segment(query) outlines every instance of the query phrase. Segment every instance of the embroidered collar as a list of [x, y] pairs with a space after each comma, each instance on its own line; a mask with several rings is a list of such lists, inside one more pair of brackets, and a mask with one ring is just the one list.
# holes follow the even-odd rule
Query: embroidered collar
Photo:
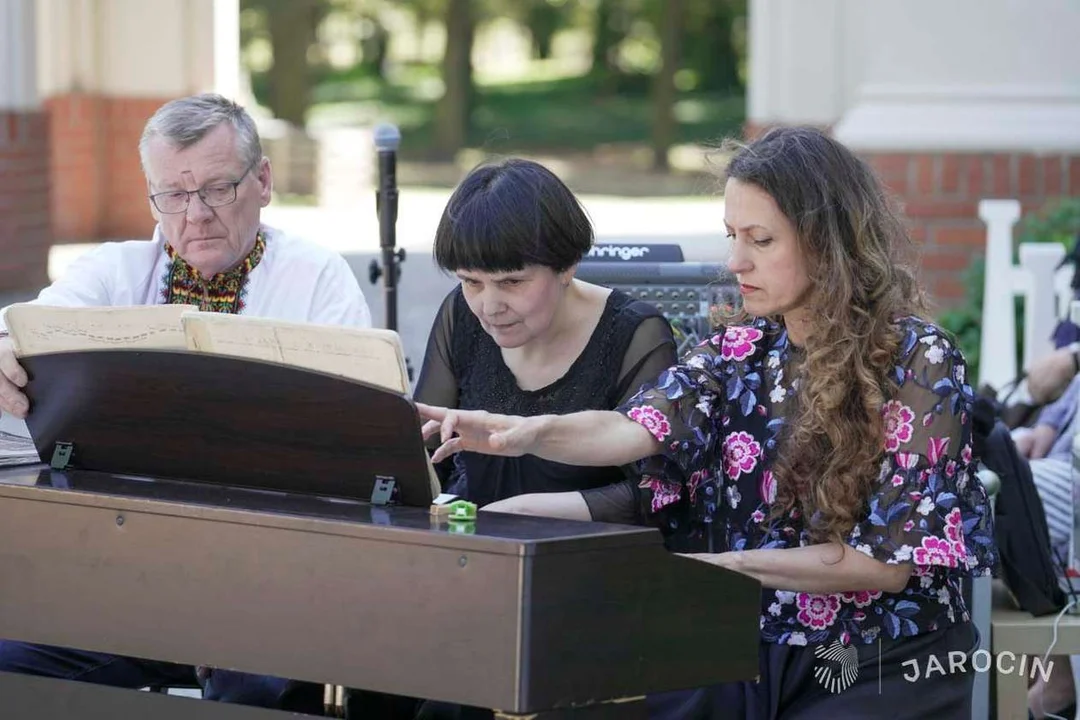
[[196, 305], [203, 311], [237, 314], [243, 310], [249, 272], [257, 266], [263, 257], [266, 245], [263, 230], [258, 230], [253, 248], [241, 263], [233, 269], [219, 273], [205, 281], [167, 242], [164, 249], [170, 260], [163, 278], [162, 300], [166, 304], [181, 304]]

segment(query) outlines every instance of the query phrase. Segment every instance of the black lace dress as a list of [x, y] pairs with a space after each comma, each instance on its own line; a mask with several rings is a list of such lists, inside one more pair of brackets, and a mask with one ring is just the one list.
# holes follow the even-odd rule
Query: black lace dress
[[[433, 325], [415, 395], [419, 403], [524, 416], [568, 413], [586, 410], [612, 410], [633, 396], [644, 383], [651, 382], [675, 362], [675, 344], [668, 321], [652, 306], [617, 290], [611, 291], [601, 317], [587, 345], [564, 376], [540, 390], [523, 391], [502, 358], [501, 350], [469, 309], [460, 286], [446, 297]], [[461, 451], [438, 470], [445, 489], [481, 505], [525, 493], [585, 490], [619, 483], [627, 477], [621, 469], [613, 467], [580, 467], [545, 460], [529, 455], [511, 459]]]

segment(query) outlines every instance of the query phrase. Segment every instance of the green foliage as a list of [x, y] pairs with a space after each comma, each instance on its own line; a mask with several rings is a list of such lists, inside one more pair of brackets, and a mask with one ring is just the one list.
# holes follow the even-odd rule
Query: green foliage
[[[610, 97], [596, 92], [597, 77], [586, 76], [536, 81], [524, 81], [477, 86], [467, 146], [495, 153], [591, 149], [604, 144], [647, 142], [651, 119], [647, 76], [620, 76], [618, 93]], [[402, 157], [424, 157], [433, 135], [434, 114], [438, 93], [428, 89], [438, 84], [438, 69], [432, 66], [413, 65], [396, 74], [393, 82], [382, 82], [375, 75], [356, 69], [341, 73], [326, 73], [314, 92], [316, 104], [309, 116], [309, 123], [358, 124], [387, 120], [397, 123], [409, 142], [402, 145]], [[678, 120], [677, 143], [706, 143], [740, 131], [745, 115], [745, 101], [741, 94], [686, 92], [679, 94], [674, 114]]]
[[976, 257], [964, 273], [963, 281], [968, 293], [964, 303], [941, 314], [938, 319], [940, 325], [947, 331], [951, 333], [962, 351], [967, 362], [968, 369], [967, 376], [970, 382], [974, 382], [978, 375], [980, 361], [981, 319], [984, 289], [985, 267], [984, 257]]
[[[939, 323], [955, 336], [968, 362], [970, 378], [978, 378], [985, 268], [983, 257], [977, 257], [962, 277], [967, 290], [964, 304], [940, 314]], [[1018, 260], [1019, 244], [1024, 243], [1059, 243], [1069, 251], [1080, 234], [1080, 197], [1053, 199], [1037, 212], [1024, 216], [1018, 224], [1014, 242], [1014, 263]], [[1017, 345], [1016, 349], [1017, 367], [1021, 367], [1023, 352], [1024, 321], [1023, 316], [1024, 306], [1022, 298], [1017, 298], [1015, 308]]]

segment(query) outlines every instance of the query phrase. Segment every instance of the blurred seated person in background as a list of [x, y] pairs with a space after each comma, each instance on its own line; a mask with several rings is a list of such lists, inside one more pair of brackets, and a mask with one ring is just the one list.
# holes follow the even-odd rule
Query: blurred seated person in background
[[[1079, 348], [1070, 346], [1055, 351], [1033, 364], [1027, 373], [1028, 393], [1037, 402], [1049, 402], [1040, 410], [1035, 424], [1030, 428], [1016, 428], [1012, 434], [1018, 450], [1023, 457], [1027, 458], [1047, 522], [1051, 552], [1055, 559], [1065, 561], [1069, 558], [1075, 512], [1072, 446], [1077, 430], [1077, 408], [1080, 401]], [[1054, 672], [1045, 680], [1039, 676], [1029, 691], [1028, 705], [1035, 720], [1051, 715], [1071, 717], [1075, 715], [1075, 691], [1072, 674], [1065, 672]], [[1068, 657], [1052, 656], [1055, 667], [1068, 668]]]
[[[996, 559], [990, 507], [972, 458], [971, 392], [961, 351], [938, 327], [919, 317], [923, 297], [901, 255], [912, 243], [870, 168], [836, 141], [813, 129], [780, 128], [735, 151], [727, 172], [724, 220], [733, 243], [729, 264], [741, 284], [745, 312], [617, 410], [524, 417], [421, 405], [425, 434], [441, 437], [435, 461], [459, 452], [535, 457], [569, 464], [610, 466], [636, 462], [640, 480], [577, 492], [524, 495], [492, 504], [488, 510], [588, 520], [629, 519], [643, 515], [665, 533], [668, 547], [701, 561], [757, 578], [762, 584], [759, 679], [649, 698], [651, 717], [672, 720], [739, 718], [971, 718], [972, 673], [927, 673], [912, 685], [910, 661], [975, 650], [978, 640], [962, 598], [961, 579], [990, 573]], [[842, 670], [818, 663], [821, 650], [842, 656]], [[690, 648], [688, 652], [724, 652], [724, 648]]]
[[1061, 395], [1080, 371], [1080, 343], [1075, 343], [1056, 349], [1041, 359], [1034, 362], [1027, 372], [1025, 378], [1028, 393], [1034, 403], [1043, 404], [1053, 401]]
[[[271, 199], [272, 173], [253, 120], [243, 108], [220, 96], [208, 94], [174, 100], [161, 107], [146, 124], [139, 146], [151, 211], [158, 222], [152, 240], [102, 244], [74, 263], [63, 278], [43, 290], [34, 302], [62, 307], [185, 304], [198, 305], [201, 310], [343, 326], [370, 327], [370, 313], [362, 291], [344, 259], [336, 253], [262, 224], [259, 215]], [[55, 647], [0, 641], [0, 670], [134, 688], [155, 684], [195, 684], [197, 675], [194, 667]], [[290, 681], [201, 668], [198, 675], [208, 699], [273, 707], [296, 707], [291, 699], [298, 686]], [[30, 406], [21, 390], [28, 378], [15, 357], [9, 337], [0, 338], [0, 410], [25, 418]], [[321, 709], [321, 688], [315, 688], [312, 709]]]
[[[593, 227], [576, 197], [550, 170], [530, 160], [508, 159], [475, 168], [460, 184], [448, 202], [437, 229], [433, 253], [439, 267], [456, 274], [462, 283], [445, 298], [434, 321], [415, 393], [418, 402], [474, 410], [530, 416], [590, 410], [610, 410], [629, 399], [641, 385], [675, 361], [675, 343], [670, 325], [654, 306], [614, 290], [574, 279], [575, 268], [593, 245]], [[445, 490], [482, 505], [521, 494], [583, 490], [622, 482], [627, 476], [618, 466], [554, 462], [533, 456], [510, 457], [466, 451], [439, 467]], [[350, 697], [349, 717], [411, 718], [412, 701], [353, 690]], [[489, 711], [428, 702], [420, 717], [456, 718], [491, 717]]]

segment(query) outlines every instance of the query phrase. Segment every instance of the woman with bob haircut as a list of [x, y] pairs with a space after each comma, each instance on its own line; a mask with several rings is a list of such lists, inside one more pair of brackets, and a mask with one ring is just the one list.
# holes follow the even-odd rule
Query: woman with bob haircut
[[[449, 407], [526, 416], [614, 409], [675, 360], [675, 344], [670, 325], [654, 306], [620, 292], [574, 279], [575, 268], [593, 245], [593, 227], [576, 197], [551, 171], [536, 162], [520, 159], [506, 159], [475, 168], [460, 184], [449, 200], [436, 231], [434, 254], [437, 265], [460, 278], [460, 285], [445, 298], [433, 325], [415, 395], [418, 402]], [[616, 466], [563, 464], [532, 457], [512, 458], [464, 451], [441, 469], [447, 491], [482, 505], [524, 493], [582, 490], [621, 482], [628, 476]]]
[[[460, 285], [445, 298], [434, 321], [414, 396], [418, 402], [462, 409], [527, 416], [611, 409], [628, 400], [647, 381], [676, 360], [675, 343], [669, 322], [655, 308], [624, 293], [574, 279], [575, 268], [593, 245], [593, 227], [577, 199], [559, 178], [539, 163], [511, 158], [478, 166], [465, 177], [449, 199], [436, 231], [434, 254], [437, 265], [460, 278]], [[483, 506], [518, 494], [578, 491], [624, 482], [629, 474], [616, 466], [600, 463], [566, 464], [530, 456], [510, 457], [463, 451], [437, 467], [445, 490]], [[350, 692], [348, 716], [411, 720], [481, 720], [494, 715], [487, 709], [354, 690]], [[611, 512], [601, 505], [596, 513]]]
[[909, 682], [910, 662], [975, 650], [978, 641], [960, 590], [963, 578], [989, 574], [996, 561], [991, 512], [972, 457], [971, 391], [962, 354], [940, 328], [925, 319], [922, 295], [904, 257], [911, 239], [872, 170], [841, 144], [815, 129], [782, 127], [733, 150], [725, 185], [725, 225], [731, 242], [730, 267], [739, 280], [743, 306], [710, 338], [617, 409], [520, 417], [424, 406], [425, 434], [442, 439], [435, 460], [463, 452], [606, 466], [636, 463], [639, 479], [603, 489], [516, 497], [488, 506], [488, 510], [584, 519], [623, 519], [640, 513], [662, 529], [670, 548], [695, 560], [757, 578], [762, 585], [759, 679], [649, 698], [656, 718], [971, 718], [971, 673], [933, 673]]

